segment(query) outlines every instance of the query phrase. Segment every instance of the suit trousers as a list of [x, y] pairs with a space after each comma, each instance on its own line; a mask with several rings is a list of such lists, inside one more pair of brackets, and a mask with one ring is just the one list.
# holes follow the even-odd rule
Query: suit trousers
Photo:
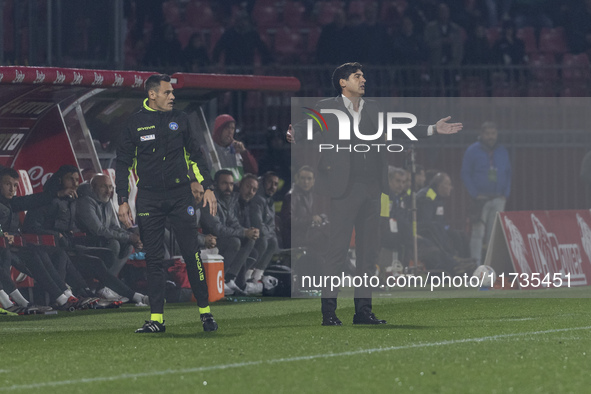
[[[347, 263], [347, 254], [353, 230], [355, 229], [356, 263], [356, 276], [368, 275], [367, 283], [378, 260], [379, 250], [379, 234], [380, 200], [381, 194], [379, 186], [373, 183], [367, 184], [358, 182], [354, 182], [349, 188], [347, 193], [343, 198], [331, 200], [330, 215], [330, 232], [328, 246], [324, 259], [324, 275], [333, 275], [342, 276]], [[371, 286], [355, 288], [355, 313], [370, 313], [372, 308], [371, 293]], [[338, 289], [331, 290], [330, 286], [322, 289], [322, 313], [332, 313], [336, 310]]]

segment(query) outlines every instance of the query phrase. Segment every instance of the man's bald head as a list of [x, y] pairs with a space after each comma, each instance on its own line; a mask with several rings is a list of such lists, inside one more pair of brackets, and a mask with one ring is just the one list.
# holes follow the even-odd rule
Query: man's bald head
[[109, 176], [100, 173], [94, 175], [90, 183], [93, 190], [97, 196], [99, 200], [104, 203], [108, 202], [111, 198], [113, 194], [114, 189], [113, 184]]

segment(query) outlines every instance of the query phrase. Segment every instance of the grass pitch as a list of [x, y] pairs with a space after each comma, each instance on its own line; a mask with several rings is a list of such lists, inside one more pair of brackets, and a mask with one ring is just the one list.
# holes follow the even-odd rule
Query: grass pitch
[[[388, 320], [387, 326], [352, 326], [353, 304], [351, 299], [339, 300], [338, 315], [345, 325], [341, 327], [321, 327], [320, 299], [264, 299], [260, 302], [220, 302], [213, 304], [212, 310], [221, 328], [217, 333], [203, 333], [195, 304], [170, 304], [165, 307], [166, 334], [133, 334], [149, 315], [148, 309], [128, 306], [115, 310], [60, 313], [56, 316], [0, 317], [0, 393], [239, 393], [332, 393], [404, 392], [425, 393], [580, 393], [589, 391], [591, 358], [591, 309], [587, 298], [527, 298], [527, 292], [475, 292], [476, 298], [419, 299], [415, 298], [375, 299], [374, 310], [378, 317]], [[526, 298], [502, 298], [503, 294], [518, 295]], [[574, 297], [582, 290], [572, 289]]]

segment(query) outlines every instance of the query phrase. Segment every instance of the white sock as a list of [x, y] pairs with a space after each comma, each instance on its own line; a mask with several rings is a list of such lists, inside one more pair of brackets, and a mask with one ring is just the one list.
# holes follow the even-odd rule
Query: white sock
[[62, 293], [69, 297], [74, 297], [73, 293], [72, 293], [71, 289], [68, 289]]
[[60, 306], [66, 304], [68, 300], [69, 297], [64, 294], [61, 294], [56, 300], [56, 301]]
[[8, 295], [4, 290], [0, 290], [0, 304], [1, 304], [3, 308], [8, 308], [12, 306], [13, 304]]
[[26, 307], [29, 303], [28, 302], [22, 295], [18, 289], [15, 289], [10, 295], [17, 304], [22, 307]]
[[132, 299], [135, 303], [138, 303], [142, 302], [144, 295], [136, 292], [133, 296]]
[[251, 270], [250, 268], [248, 271], [247, 269], [245, 276], [245, 280], [247, 281], [252, 278], [253, 272], [252, 268]]
[[261, 281], [264, 273], [264, 270], [259, 269], [255, 269], [253, 273], [253, 278], [255, 282]]

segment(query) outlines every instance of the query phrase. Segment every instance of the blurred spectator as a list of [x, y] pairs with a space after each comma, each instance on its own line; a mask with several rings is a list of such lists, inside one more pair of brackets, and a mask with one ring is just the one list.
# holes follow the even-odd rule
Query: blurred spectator
[[568, 19], [569, 21], [565, 27], [570, 50], [576, 54], [583, 52], [587, 52], [588, 54], [591, 49], [591, 0], [584, 0], [583, 4], [572, 8]]
[[[434, 67], [445, 66], [459, 67], [463, 57], [463, 50], [462, 33], [461, 28], [450, 20], [450, 12], [448, 6], [444, 3], [440, 3], [438, 7], [438, 16], [437, 20], [429, 23], [425, 29], [425, 38], [429, 51], [429, 64]], [[435, 82], [438, 87], [443, 86], [445, 95], [452, 95], [451, 90], [456, 81], [458, 75], [456, 70], [446, 69], [434, 71]]]
[[[427, 48], [422, 36], [415, 32], [414, 25], [411, 18], [407, 17], [403, 17], [400, 29], [394, 37], [393, 44], [392, 63], [404, 65], [417, 65], [427, 61]], [[405, 83], [418, 82], [418, 75], [411, 81], [407, 81]]]
[[346, 37], [347, 25], [346, 27], [347, 21], [345, 13], [342, 9], [339, 9], [335, 12], [333, 22], [327, 25], [323, 26], [317, 45], [316, 54], [317, 64], [342, 64], [350, 59], [347, 52], [350, 44], [342, 37]]
[[[203, 204], [204, 189], [200, 182], [196, 180], [191, 180], [191, 187], [192, 193], [195, 199], [195, 217], [198, 227], [201, 227], [201, 208]], [[211, 234], [203, 234], [201, 231], [198, 235], [198, 243], [200, 248], [210, 249], [216, 247], [216, 237]]]
[[414, 27], [417, 34], [423, 35], [426, 27], [428, 23], [434, 21], [437, 17], [437, 6], [440, 0], [416, 0], [408, 2], [408, 7], [405, 13], [413, 22]]
[[517, 38], [515, 24], [509, 20], [503, 22], [501, 34], [499, 38], [493, 46], [492, 53], [493, 63], [508, 66], [521, 65], [527, 63], [527, 59], [525, 51], [525, 44], [521, 39]]
[[148, 66], [167, 68], [182, 66], [182, 47], [180, 42], [176, 36], [175, 30], [172, 25], [166, 24], [163, 28], [163, 30], [154, 29], [152, 32], [152, 36], [148, 44], [142, 65]]
[[135, 22], [133, 30], [133, 38], [136, 40], [143, 40], [145, 24], [146, 20], [149, 20], [152, 24], [152, 29], [158, 31], [162, 28], [163, 19], [163, 13], [162, 6], [163, 0], [132, 0], [135, 5]]
[[[357, 60], [363, 64], [367, 63], [377, 65], [385, 64], [389, 61], [387, 47], [388, 49], [390, 38], [385, 25], [379, 21], [378, 14], [378, 3], [368, 3], [365, 8], [365, 21], [361, 26], [361, 33], [363, 37], [362, 42], [365, 48], [365, 60]], [[352, 56], [349, 58], [361, 59]]]
[[271, 259], [278, 249], [278, 238], [275, 229], [275, 221], [274, 196], [277, 191], [279, 182], [279, 178], [277, 174], [272, 172], [267, 172], [260, 178], [260, 186], [256, 195], [253, 199], [250, 213], [252, 226], [259, 229], [260, 233], [260, 237], [256, 240], [254, 248], [258, 254], [257, 263], [246, 274], [247, 282], [250, 278], [258, 287], [262, 279], [264, 271], [270, 263]]
[[283, 248], [300, 247], [305, 247], [315, 242], [321, 244], [327, 241], [328, 237], [328, 233], [325, 227], [329, 224], [326, 210], [322, 209], [319, 198], [314, 192], [315, 177], [314, 172], [310, 166], [302, 166], [295, 175], [295, 183], [289, 192], [285, 195], [280, 215], [281, 221], [281, 232], [283, 244]]
[[409, 208], [405, 203], [405, 187], [408, 176], [406, 171], [400, 168], [389, 166], [388, 175], [390, 192], [388, 195], [382, 194], [381, 220], [381, 246], [389, 252], [380, 254], [380, 269], [383, 270], [392, 264], [392, 251], [398, 252], [398, 260], [404, 261], [403, 255], [406, 249], [410, 249], [413, 245], [412, 232], [412, 220]]
[[228, 28], [219, 39], [214, 48], [212, 56], [214, 63], [221, 63], [221, 58], [223, 55], [223, 65], [233, 67], [240, 67], [240, 70], [229, 70], [229, 72], [250, 73], [255, 62], [255, 54], [257, 51], [261, 59], [262, 64], [267, 64], [271, 62], [271, 55], [267, 47], [254, 27], [248, 14], [242, 11], [236, 18], [234, 25]]
[[78, 270], [88, 279], [97, 279], [105, 286], [96, 293], [102, 298], [115, 301], [119, 300], [125, 302], [132, 301], [144, 307], [147, 303], [147, 297], [142, 294], [135, 292], [108, 271], [107, 266], [111, 267], [115, 263], [116, 257], [109, 248], [88, 247], [81, 244], [83, 240], [73, 235], [79, 232], [75, 222], [76, 214], [76, 193], [79, 183], [79, 173], [76, 167], [69, 165], [62, 165], [47, 181], [43, 187], [44, 191], [54, 194], [58, 191], [71, 189], [75, 192], [64, 197], [54, 197], [50, 205], [39, 208], [28, 210], [23, 227], [28, 233], [53, 235], [56, 239], [56, 244], [66, 252]]
[[[236, 120], [230, 115], [224, 114], [216, 117], [214, 124], [213, 139], [221, 168], [230, 170], [233, 176], [233, 180], [237, 182], [241, 180], [244, 173], [258, 174], [258, 165], [256, 160], [252, 154], [248, 151], [242, 142], [234, 139], [236, 128]], [[213, 163], [209, 155], [205, 155], [208, 157], [210, 167], [213, 173]]]
[[201, 207], [201, 223], [205, 232], [216, 236], [217, 244], [220, 253], [224, 258], [225, 284], [224, 290], [226, 295], [243, 294], [244, 278], [238, 278], [241, 271], [243, 272], [248, 257], [254, 246], [254, 240], [258, 234], [258, 229], [242, 227], [236, 217], [234, 205], [238, 202], [233, 193], [234, 185], [232, 171], [222, 169], [216, 173], [214, 179], [215, 195], [218, 202], [218, 208], [215, 216], [211, 216], [209, 209]]
[[139, 235], [121, 228], [111, 202], [114, 188], [110, 177], [103, 174], [95, 174], [90, 183], [91, 189], [88, 194], [77, 199], [76, 212], [76, 221], [80, 229], [86, 233], [87, 241], [87, 246], [100, 247], [105, 247], [111, 250], [116, 258], [112, 266], [107, 271], [116, 277], [127, 261], [134, 247], [138, 249], [143, 247]]
[[482, 24], [477, 24], [472, 28], [464, 45], [464, 54], [463, 63], [466, 65], [487, 65], [492, 62], [491, 51], [485, 28]]
[[205, 67], [209, 66], [210, 62], [206, 47], [201, 33], [194, 33], [190, 38], [188, 43], [182, 54], [183, 63], [186, 71], [195, 73], [198, 72], [202, 72]]
[[477, 25], [481, 25], [485, 26], [487, 22], [488, 10], [486, 4], [486, 0], [447, 0], [446, 2], [449, 6], [451, 15], [455, 23], [456, 23], [466, 31], [470, 32], [474, 31]]
[[446, 173], [439, 173], [434, 176], [429, 185], [417, 193], [417, 212], [418, 234], [423, 238], [422, 249], [430, 251], [424, 253], [422, 258], [429, 269], [439, 269], [456, 274], [472, 273], [476, 266], [475, 262], [467, 257], [468, 253], [467, 243], [463, 234], [450, 228], [446, 218], [444, 205], [451, 195], [453, 188], [451, 179]]
[[436, 66], [448, 65], [452, 66], [456, 66], [460, 65], [463, 55], [462, 35], [461, 28], [450, 20], [450, 12], [448, 6], [444, 3], [440, 3], [438, 9], [438, 15], [437, 20], [429, 23], [425, 29], [425, 41], [429, 49], [429, 54], [430, 64]]
[[485, 122], [482, 126], [477, 142], [471, 145], [464, 154], [461, 173], [463, 182], [472, 199], [471, 203], [470, 216], [472, 231], [470, 243], [470, 255], [479, 265], [482, 259], [483, 249], [487, 246], [492, 232], [492, 228], [497, 212], [503, 212], [511, 187], [511, 167], [509, 159], [509, 154], [505, 147], [497, 143], [498, 134], [496, 125], [491, 122]]
[[267, 130], [266, 139], [267, 147], [264, 155], [259, 162], [259, 169], [260, 173], [275, 172], [279, 178], [279, 184], [277, 192], [274, 196], [274, 200], [278, 201], [282, 201], [284, 196], [287, 192], [291, 184], [291, 160], [290, 149], [282, 133], [278, 131], [276, 126], [272, 126]]

